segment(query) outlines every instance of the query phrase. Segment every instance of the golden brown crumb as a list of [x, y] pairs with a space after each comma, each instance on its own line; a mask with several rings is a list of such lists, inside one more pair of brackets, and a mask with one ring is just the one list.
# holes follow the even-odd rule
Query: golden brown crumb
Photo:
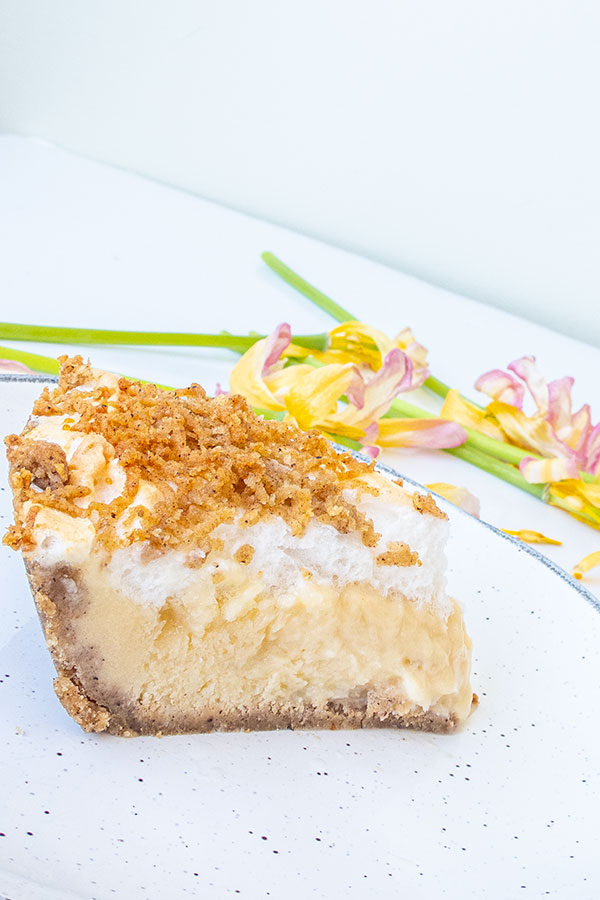
[[448, 515], [439, 508], [430, 494], [424, 495], [425, 494], [414, 493], [412, 497], [413, 506], [416, 511], [421, 514], [428, 514], [441, 519], [448, 519]]
[[234, 555], [234, 558], [241, 564], [246, 565], [250, 563], [254, 555], [255, 550], [254, 547], [249, 544], [245, 544], [240, 546]]
[[23, 546], [24, 540], [24, 536], [23, 527], [16, 525], [10, 525], [3, 537], [3, 544], [14, 550], [19, 550]]
[[69, 478], [69, 470], [64, 450], [55, 443], [44, 441], [38, 441], [29, 443], [20, 441], [16, 435], [11, 435], [5, 439], [8, 460], [11, 466], [18, 470], [24, 470], [31, 475], [31, 482], [41, 489], [53, 488], [66, 484]]
[[[91, 502], [84, 508], [75, 501], [91, 492], [87, 487], [71, 484], [63, 460], [56, 457], [57, 445], [47, 445], [38, 457], [38, 440], [28, 445], [25, 435], [12, 439], [12, 453], [27, 445], [27, 465], [16, 472], [14, 465], [12, 481], [16, 507], [29, 500], [76, 517], [92, 517], [99, 540], [109, 549], [122, 545], [124, 540], [148, 542], [157, 549], [185, 543], [210, 550], [208, 536], [219, 524], [237, 519], [247, 527], [267, 515], [278, 515], [286, 521], [295, 535], [301, 534], [313, 517], [336, 528], [341, 533], [358, 532], [366, 546], [375, 547], [379, 538], [370, 519], [343, 495], [347, 488], [356, 486], [373, 466], [357, 460], [349, 453], [338, 454], [326, 439], [317, 432], [304, 432], [285, 422], [265, 421], [254, 413], [239, 394], [210, 400], [198, 384], [175, 392], [121, 378], [116, 389], [95, 385], [92, 369], [79, 358], [62, 358], [58, 388], [46, 388], [33, 407], [34, 416], [67, 415], [71, 431], [101, 435], [109, 444], [127, 476], [122, 494], [110, 503]], [[126, 539], [117, 533], [116, 521], [127, 508], [132, 508], [141, 481], [148, 482], [159, 490], [160, 499], [138, 519], [139, 526]]]
[[415, 565], [421, 566], [422, 564], [416, 551], [412, 551], [409, 545], [404, 542], [389, 542], [387, 545], [387, 550], [377, 556], [376, 561], [377, 565], [382, 565], [407, 567]]

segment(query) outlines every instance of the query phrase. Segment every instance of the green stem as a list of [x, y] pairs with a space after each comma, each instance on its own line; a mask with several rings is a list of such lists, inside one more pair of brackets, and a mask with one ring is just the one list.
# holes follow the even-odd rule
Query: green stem
[[[34, 341], [50, 343], [75, 344], [116, 344], [162, 346], [189, 346], [223, 348], [242, 354], [265, 335], [232, 335], [225, 332], [218, 334], [196, 334], [164, 332], [125, 331], [69, 327], [60, 327], [0, 322], [0, 338], [18, 341]], [[329, 339], [327, 334], [293, 336], [294, 342], [304, 347], [324, 351], [328, 348]]]
[[268, 250], [261, 255], [263, 260], [277, 275], [340, 323], [356, 319], [353, 315], [295, 272]]
[[425, 383], [425, 384], [432, 392], [445, 399], [450, 389], [450, 387], [443, 382], [433, 376], [429, 376]]
[[58, 375], [59, 371], [59, 364], [57, 360], [52, 358], [41, 355], [18, 350], [0, 345], [0, 358], [10, 360], [21, 362], [36, 372], [54, 375]]
[[[356, 317], [351, 313], [304, 279], [297, 273], [290, 268], [271, 252], [267, 251], [262, 253], [262, 258], [269, 267], [287, 283], [320, 308], [326, 312], [339, 322], [356, 321]], [[450, 389], [448, 385], [430, 375], [423, 385], [434, 393], [445, 398]]]
[[513, 485], [543, 500], [544, 496], [544, 485], [531, 484], [525, 480], [518, 469], [507, 463], [493, 458], [473, 447], [464, 445], [456, 448], [447, 448], [445, 452], [464, 460]]

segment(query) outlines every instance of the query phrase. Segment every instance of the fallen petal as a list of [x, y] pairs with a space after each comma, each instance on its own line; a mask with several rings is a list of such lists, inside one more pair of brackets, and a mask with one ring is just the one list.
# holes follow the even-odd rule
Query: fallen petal
[[476, 518], [480, 518], [480, 500], [466, 488], [446, 483], [431, 483], [424, 486], [430, 490], [438, 494]]
[[534, 543], [554, 545], [562, 545], [562, 541], [550, 538], [539, 532], [530, 530], [517, 530], [501, 529], [504, 533], [518, 538], [527, 543]]
[[576, 579], [581, 580], [584, 574], [593, 568], [600, 565], [600, 551], [595, 551], [585, 557], [577, 563], [573, 570], [572, 574]]

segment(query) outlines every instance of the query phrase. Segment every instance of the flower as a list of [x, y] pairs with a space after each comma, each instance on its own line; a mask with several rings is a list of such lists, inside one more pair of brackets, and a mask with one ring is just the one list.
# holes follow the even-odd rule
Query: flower
[[415, 389], [423, 384], [430, 374], [427, 363], [427, 349], [417, 342], [410, 328], [403, 329], [394, 340], [389, 339], [384, 333], [364, 323], [354, 320], [350, 320], [340, 324], [329, 332], [329, 347], [323, 351], [303, 347], [292, 343], [285, 352], [286, 356], [301, 359], [311, 356], [323, 364], [352, 362], [362, 369], [366, 368], [376, 372], [384, 366], [390, 353], [395, 350], [401, 350], [405, 357], [409, 359], [411, 364], [411, 388]]
[[[600, 473], [600, 424], [592, 426], [590, 407], [586, 404], [573, 414], [571, 392], [575, 379], [567, 376], [548, 382], [537, 367], [535, 357], [526, 355], [508, 365], [509, 372], [493, 370], [482, 375], [475, 383], [475, 387], [492, 398], [484, 413], [498, 424], [505, 438], [515, 445], [538, 454], [547, 459], [537, 460], [527, 457], [522, 460], [520, 466], [521, 473], [531, 483], [547, 483], [577, 478], [580, 471], [595, 475]], [[522, 410], [526, 386], [536, 407], [533, 415], [528, 415]]]
[[424, 379], [424, 349], [417, 343], [409, 330], [403, 331], [401, 340], [407, 349], [396, 346], [382, 333], [358, 322], [348, 322], [331, 332], [330, 350], [305, 352], [294, 345], [289, 324], [279, 325], [270, 337], [258, 341], [239, 359], [230, 376], [231, 391], [244, 395], [252, 405], [261, 409], [284, 412], [302, 429], [316, 428], [331, 436], [359, 442], [371, 456], [377, 455], [379, 446], [457, 447], [466, 440], [466, 433], [459, 424], [438, 418], [402, 418], [387, 415], [393, 400], [401, 393], [414, 389]]

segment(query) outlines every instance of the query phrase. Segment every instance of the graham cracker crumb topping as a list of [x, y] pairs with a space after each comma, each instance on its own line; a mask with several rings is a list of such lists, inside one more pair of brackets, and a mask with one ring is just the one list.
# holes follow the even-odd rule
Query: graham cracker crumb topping
[[240, 546], [234, 555], [234, 558], [240, 563], [244, 565], [248, 565], [251, 561], [254, 555], [255, 550], [253, 546], [249, 544], [245, 544]]
[[416, 565], [421, 566], [422, 564], [416, 551], [412, 551], [409, 545], [404, 542], [389, 542], [387, 546], [387, 550], [377, 556], [376, 561], [377, 565], [396, 566], [407, 567]]
[[412, 497], [413, 506], [416, 511], [421, 514], [429, 514], [437, 518], [444, 519], [448, 519], [447, 514], [440, 509], [433, 498], [430, 494], [422, 495], [424, 494], [414, 493]]
[[[146, 541], [157, 549], [185, 544], [189, 548], [207, 546], [208, 535], [220, 524], [238, 519], [247, 526], [270, 514], [282, 517], [295, 535], [301, 535], [312, 517], [334, 527], [340, 533], [358, 532], [365, 546], [374, 547], [379, 538], [370, 519], [343, 495], [347, 488], [357, 487], [372, 467], [347, 453], [338, 454], [320, 433], [302, 431], [285, 422], [265, 421], [253, 412], [241, 395], [229, 395], [210, 400], [199, 385], [172, 391], [120, 377], [116, 388], [98, 385], [96, 376], [80, 357], [62, 358], [58, 388], [46, 388], [33, 407], [34, 416], [68, 416], [70, 432], [98, 435], [106, 440], [107, 457], [117, 460], [125, 474], [125, 486], [119, 497], [106, 504], [93, 499], [85, 509], [75, 501], [92, 493], [88, 486], [73, 484], [64, 453], [59, 445], [12, 435], [7, 441], [16, 509], [28, 500], [78, 518], [91, 518], [99, 540], [109, 549], [134, 541]], [[140, 505], [136, 526], [125, 538], [117, 529], [117, 520], [125, 510], [134, 508], [137, 491], [143, 481], [156, 488], [156, 500], [151, 509]], [[13, 547], [27, 540], [30, 523], [19, 533], [11, 530], [8, 541]]]

